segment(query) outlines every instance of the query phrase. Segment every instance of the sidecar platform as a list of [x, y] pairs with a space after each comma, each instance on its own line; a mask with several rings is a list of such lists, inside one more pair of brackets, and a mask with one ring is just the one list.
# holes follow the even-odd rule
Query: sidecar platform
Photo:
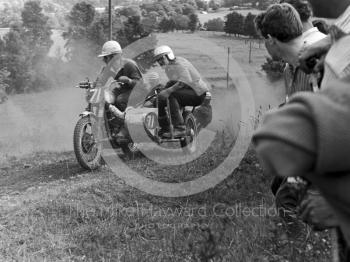
[[184, 137], [180, 137], [182, 138], [159, 138], [158, 142], [160, 143], [169, 142], [178, 142], [186, 138]]

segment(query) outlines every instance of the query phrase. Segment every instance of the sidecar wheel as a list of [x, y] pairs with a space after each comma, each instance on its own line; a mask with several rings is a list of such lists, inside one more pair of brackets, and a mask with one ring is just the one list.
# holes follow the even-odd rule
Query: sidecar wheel
[[95, 170], [101, 166], [101, 162], [102, 143], [96, 143], [92, 130], [92, 121], [90, 117], [82, 117], [77, 123], [74, 130], [73, 142], [74, 146], [74, 150], [77, 160], [82, 167], [89, 170]]
[[139, 151], [136, 145], [132, 142], [131, 142], [127, 144], [124, 144], [120, 145], [120, 147], [124, 154], [125, 155], [130, 158], [134, 158], [135, 156]]
[[184, 120], [186, 128], [186, 137], [179, 141], [184, 152], [188, 154], [194, 154], [197, 149], [197, 142], [198, 144], [197, 137], [198, 132], [197, 127], [196, 120], [192, 113], [187, 113], [184, 118]]

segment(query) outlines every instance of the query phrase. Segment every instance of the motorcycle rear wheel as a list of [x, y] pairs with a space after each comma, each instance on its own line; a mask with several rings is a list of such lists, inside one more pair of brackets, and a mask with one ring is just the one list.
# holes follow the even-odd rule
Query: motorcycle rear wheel
[[193, 114], [189, 112], [184, 114], [184, 120], [186, 128], [186, 137], [180, 141], [180, 144], [184, 152], [188, 154], [194, 154], [197, 149], [197, 142], [198, 144], [197, 137], [198, 133], [196, 120]]
[[74, 146], [74, 150], [78, 163], [84, 168], [88, 170], [93, 170], [97, 169], [101, 166], [101, 162], [102, 144], [100, 143], [96, 143], [94, 136], [92, 132], [92, 126], [93, 124], [91, 118], [87, 116], [88, 117], [82, 117], [77, 123], [74, 130], [73, 142]]

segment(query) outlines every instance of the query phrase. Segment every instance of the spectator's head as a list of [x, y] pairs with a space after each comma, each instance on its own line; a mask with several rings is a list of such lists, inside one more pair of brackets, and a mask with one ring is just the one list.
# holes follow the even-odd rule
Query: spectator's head
[[255, 19], [255, 23], [257, 30], [265, 39], [274, 38], [281, 42], [286, 43], [302, 35], [302, 23], [299, 15], [295, 9], [289, 4], [284, 3], [282, 4], [276, 4], [271, 6], [264, 12], [259, 14]]
[[264, 12], [258, 15], [255, 20], [256, 29], [265, 39], [265, 44], [268, 51], [271, 56], [275, 59], [280, 58], [278, 59], [284, 58], [284, 54], [287, 53], [289, 46], [294, 40], [302, 35], [303, 31], [303, 26], [298, 13], [291, 5], [286, 3], [276, 4], [271, 6]]
[[281, 0], [280, 3], [287, 3], [293, 6], [299, 14], [300, 16], [300, 18], [303, 23], [308, 22], [312, 15], [312, 9], [310, 5], [307, 0]]
[[333, 19], [339, 17], [345, 10], [349, 5], [350, 4], [350, 0], [308, 0], [312, 6], [313, 12], [316, 17], [333, 18]]

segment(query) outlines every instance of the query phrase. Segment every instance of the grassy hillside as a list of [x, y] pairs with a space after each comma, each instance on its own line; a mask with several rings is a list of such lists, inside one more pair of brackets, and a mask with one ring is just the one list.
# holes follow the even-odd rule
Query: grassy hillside
[[[328, 233], [311, 232], [310, 228], [300, 225], [300, 234], [287, 234], [285, 225], [278, 216], [274, 207], [274, 200], [269, 188], [271, 174], [264, 174], [252, 150], [248, 151], [238, 167], [230, 176], [215, 187], [196, 195], [178, 198], [167, 198], [150, 195], [129, 186], [106, 166], [97, 171], [87, 172], [78, 165], [71, 149], [67, 149], [71, 144], [73, 128], [79, 112], [84, 109], [83, 94], [79, 90], [68, 89], [38, 94], [16, 96], [0, 107], [0, 114], [6, 116], [1, 123], [0, 152], [24, 148], [31, 144], [38, 152], [23, 156], [4, 156], [0, 161], [0, 261], [38, 261], [111, 262], [117, 261], [134, 262], [138, 261], [155, 262], [171, 261], [284, 262], [325, 262], [330, 260], [330, 247]], [[278, 104], [284, 98], [281, 83], [269, 83], [260, 72], [259, 66], [264, 60], [266, 52], [257, 42], [253, 44], [251, 63], [248, 58], [249, 46], [245, 41], [205, 32], [200, 34], [159, 34], [159, 44], [170, 44], [178, 56], [183, 56], [192, 61], [213, 88], [213, 98], [214, 122], [209, 127], [218, 131], [210, 148], [196, 160], [185, 164], [173, 166], [159, 164], [144, 157], [127, 158], [120, 156], [129, 168], [153, 180], [171, 183], [187, 181], [204, 175], [220, 164], [235, 145], [234, 126], [227, 125], [226, 118], [233, 115], [240, 126], [259, 123], [263, 111]], [[238, 88], [230, 81], [228, 90], [224, 71], [209, 59], [219, 53], [204, 44], [203, 38], [215, 42], [225, 55], [229, 46], [232, 52], [228, 55], [232, 67], [234, 59], [246, 75], [240, 76], [238, 68], [234, 77], [244, 77], [249, 79], [257, 110], [250, 123], [240, 123], [240, 102], [235, 95]], [[196, 49], [189, 47], [188, 42], [196, 44]]]

